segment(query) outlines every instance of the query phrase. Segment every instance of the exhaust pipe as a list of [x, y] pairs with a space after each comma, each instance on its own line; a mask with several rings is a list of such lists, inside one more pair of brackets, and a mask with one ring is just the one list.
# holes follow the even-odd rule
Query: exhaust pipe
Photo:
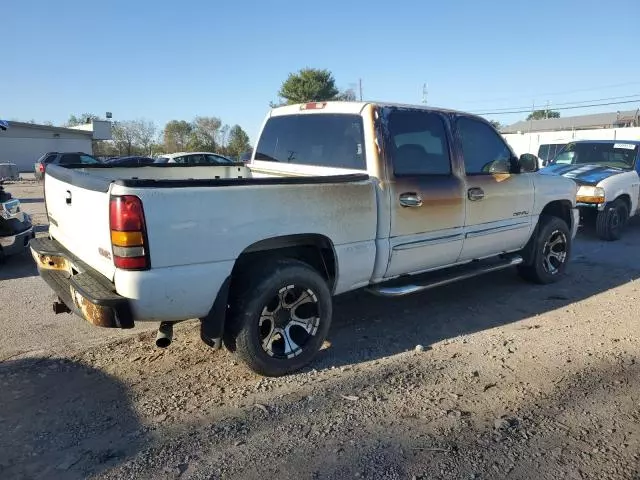
[[173, 322], [161, 322], [157, 334], [155, 343], [157, 347], [162, 348], [167, 348], [171, 344], [173, 335]]

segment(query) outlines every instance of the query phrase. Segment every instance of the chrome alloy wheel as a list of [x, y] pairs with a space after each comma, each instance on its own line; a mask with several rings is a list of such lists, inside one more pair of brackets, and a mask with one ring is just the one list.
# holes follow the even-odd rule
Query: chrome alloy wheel
[[318, 302], [318, 298], [312, 290], [294, 285], [290, 285], [280, 289], [277, 294], [263, 309], [260, 316], [259, 326], [262, 348], [270, 357], [285, 359], [292, 358], [302, 353], [308, 342], [316, 335], [320, 321]]
[[559, 230], [554, 230], [549, 237], [546, 242], [543, 249], [543, 266], [546, 272], [552, 275], [556, 275], [567, 259], [567, 248], [568, 244], [566, 235]]

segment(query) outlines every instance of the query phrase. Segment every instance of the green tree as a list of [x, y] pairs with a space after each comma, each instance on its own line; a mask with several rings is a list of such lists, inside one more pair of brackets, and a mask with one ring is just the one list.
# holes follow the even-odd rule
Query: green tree
[[551, 118], [560, 118], [560, 112], [551, 110], [544, 109], [542, 110], [535, 110], [530, 114], [526, 118], [527, 121], [532, 120], [537, 120]]
[[215, 152], [219, 144], [221, 144], [223, 140], [221, 138], [221, 130], [223, 127], [221, 119], [213, 116], [211, 117], [196, 117], [192, 123], [192, 129], [188, 145], [189, 150], [196, 151], [208, 151]]
[[228, 143], [226, 146], [226, 154], [234, 159], [238, 159], [241, 154], [251, 149], [249, 137], [245, 131], [238, 125], [234, 125], [229, 131]]
[[500, 131], [501, 127], [502, 129], [502, 125], [499, 121], [495, 120], [490, 120], [489, 122], [496, 130]]
[[71, 114], [68, 120], [64, 125], [66, 127], [71, 127], [88, 124], [93, 120], [98, 120], [101, 118], [95, 114], [89, 113], [83, 113], [76, 116], [75, 114]]
[[133, 155], [136, 151], [137, 129], [136, 123], [133, 121], [126, 121], [122, 122], [114, 122], [112, 128], [112, 135], [115, 146], [119, 154], [124, 155]]
[[130, 127], [132, 131], [134, 141], [136, 145], [144, 155], [151, 155], [151, 148], [155, 138], [157, 128], [154, 122], [148, 120], [141, 119], [130, 122]]
[[186, 150], [188, 145], [193, 128], [192, 124], [183, 120], [172, 120], [165, 125], [164, 132], [164, 144], [166, 153], [173, 153]]
[[289, 74], [288, 78], [283, 82], [278, 94], [285, 104], [292, 104], [319, 101], [326, 101], [336, 99], [340, 93], [335, 84], [335, 80], [332, 74], [329, 70], [325, 69], [303, 68], [299, 72]]
[[336, 98], [337, 100], [346, 101], [355, 101], [357, 100], [355, 91], [352, 89], [347, 89], [337, 95]]

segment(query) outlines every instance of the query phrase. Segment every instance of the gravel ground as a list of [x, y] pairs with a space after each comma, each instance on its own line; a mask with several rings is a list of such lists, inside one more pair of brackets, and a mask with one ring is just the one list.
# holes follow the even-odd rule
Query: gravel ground
[[[640, 289], [640, 222], [634, 222], [621, 242], [598, 242], [590, 231], [579, 233], [568, 278], [554, 286], [531, 286], [508, 270], [407, 298], [389, 301], [359, 292], [337, 298], [334, 323], [325, 349], [309, 369], [286, 378], [266, 379], [253, 374], [226, 351], [213, 352], [199, 341], [196, 323], [179, 324], [171, 348], [161, 351], [152, 346], [153, 332], [105, 333], [68, 316], [51, 316], [41, 304], [50, 295], [39, 279], [19, 273], [31, 269], [26, 259], [2, 267], [0, 316], [7, 325], [0, 349], [0, 426], [0, 478], [127, 478], [172, 479], [263, 478], [410, 479], [415, 478], [640, 479], [640, 377], [637, 303]], [[28, 186], [10, 186], [15, 194]], [[20, 297], [6, 303], [9, 292]]]
[[[8, 258], [4, 264], [0, 266], [0, 316], [4, 330], [2, 338], [11, 340], [0, 343], [0, 361], [25, 356], [60, 354], [68, 354], [75, 349], [102, 343], [113, 338], [125, 338], [130, 332], [95, 328], [80, 319], [65, 315], [53, 315], [52, 304], [56, 297], [39, 276], [29, 252], [23, 254]], [[43, 197], [42, 184], [33, 181], [5, 184], [5, 190], [21, 200], [21, 208], [32, 216], [37, 236], [46, 235], [47, 223]], [[136, 332], [153, 329], [152, 325], [137, 327]]]

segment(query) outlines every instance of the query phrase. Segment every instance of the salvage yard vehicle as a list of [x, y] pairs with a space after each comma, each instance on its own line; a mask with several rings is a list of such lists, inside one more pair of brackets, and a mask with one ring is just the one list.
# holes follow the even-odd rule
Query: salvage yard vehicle
[[234, 162], [230, 159], [217, 153], [207, 152], [177, 152], [179, 153], [167, 154], [161, 156], [156, 159], [156, 163], [174, 163], [181, 164], [222, 165], [233, 164]]
[[518, 159], [496, 130], [485, 119], [464, 113], [413, 106], [355, 102], [321, 102], [275, 108], [267, 115], [250, 163], [221, 166], [158, 164], [135, 168], [77, 165], [47, 167], [44, 186], [51, 237], [35, 239], [30, 246], [41, 275], [58, 295], [55, 312], [72, 311], [95, 325], [128, 329], [139, 321], [162, 321], [156, 344], [169, 345], [173, 322], [199, 317], [201, 338], [216, 349], [223, 343], [258, 373], [271, 376], [287, 374], [306, 366], [321, 348], [332, 320], [332, 296], [363, 288], [385, 297], [403, 296], [484, 273], [516, 266], [524, 279], [543, 284], [558, 281], [565, 273], [578, 223], [575, 182], [566, 178], [538, 175], [537, 156], [526, 154]]
[[22, 211], [19, 199], [12, 198], [11, 194], [5, 192], [0, 183], [0, 261], [8, 256], [20, 253], [25, 251], [30, 240], [35, 237], [30, 216]]
[[583, 220], [595, 223], [597, 234], [601, 239], [611, 241], [620, 239], [630, 217], [640, 213], [640, 156], [639, 151], [640, 141], [586, 140], [569, 143], [561, 150], [547, 168], [540, 172], [549, 175], [563, 176], [573, 180], [578, 184], [577, 203]]
[[39, 181], [43, 179], [47, 166], [54, 164], [65, 165], [84, 164], [88, 165], [101, 163], [100, 161], [91, 155], [81, 152], [49, 152], [44, 154], [38, 159], [34, 165], [34, 173], [35, 179]]

